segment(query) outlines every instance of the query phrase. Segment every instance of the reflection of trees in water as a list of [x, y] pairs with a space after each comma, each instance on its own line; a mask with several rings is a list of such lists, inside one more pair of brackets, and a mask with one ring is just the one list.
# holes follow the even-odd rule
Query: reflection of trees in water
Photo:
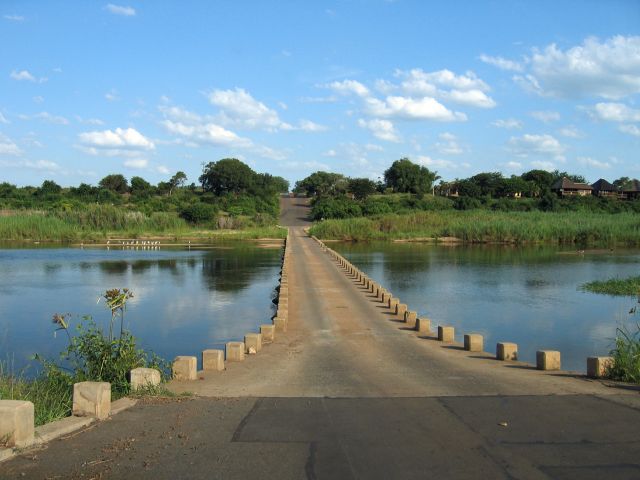
[[[242, 290], [251, 284], [255, 276], [261, 272], [264, 267], [272, 267], [279, 260], [280, 250], [273, 250], [250, 248], [251, 249], [236, 250], [222, 255], [218, 252], [213, 252], [202, 257], [201, 262], [203, 275], [209, 289], [218, 291], [231, 292]], [[274, 276], [274, 285], [277, 280]]]
[[108, 274], [122, 274], [127, 272], [129, 266], [129, 262], [124, 260], [118, 261], [109, 261], [99, 262], [99, 267], [102, 272]]
[[45, 263], [43, 266], [45, 275], [50, 275], [55, 274], [62, 268], [62, 264], [58, 263]]

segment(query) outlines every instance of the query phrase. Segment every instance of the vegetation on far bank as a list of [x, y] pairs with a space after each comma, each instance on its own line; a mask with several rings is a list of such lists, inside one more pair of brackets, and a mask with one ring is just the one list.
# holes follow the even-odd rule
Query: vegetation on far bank
[[619, 278], [613, 278], [602, 281], [594, 281], [583, 284], [579, 287], [583, 290], [595, 293], [619, 296], [640, 296], [640, 276], [634, 276], [623, 279]]
[[463, 211], [430, 211], [401, 215], [384, 215], [367, 218], [355, 218], [340, 220], [325, 220], [314, 225], [311, 230], [311, 234], [323, 239], [345, 240], [358, 241], [454, 237], [464, 242], [549, 243], [588, 245], [610, 245], [621, 244], [629, 246], [640, 246], [640, 218], [637, 214], [623, 213], [614, 215], [597, 213], [583, 213], [579, 215], [565, 212], [556, 213], [546, 212], [501, 212], [481, 210]]
[[254, 172], [250, 167], [236, 159], [225, 159], [205, 165], [198, 184], [186, 185], [187, 177], [183, 172], [178, 172], [167, 181], [152, 185], [141, 177], [133, 177], [129, 182], [121, 173], [105, 176], [96, 187], [82, 183], [77, 187], [63, 188], [48, 179], [39, 187], [17, 187], [8, 183], [0, 183], [0, 240], [45, 240], [64, 241], [105, 239], [111, 236], [130, 238], [152, 237], [187, 238], [195, 237], [214, 239], [231, 231], [239, 238], [256, 238], [260, 236], [282, 237], [282, 233], [276, 226], [279, 213], [279, 193], [288, 191], [288, 182], [280, 177]]

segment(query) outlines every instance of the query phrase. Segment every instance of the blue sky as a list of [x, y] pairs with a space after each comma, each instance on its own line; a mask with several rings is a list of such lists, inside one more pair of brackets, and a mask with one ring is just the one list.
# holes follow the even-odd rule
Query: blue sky
[[377, 179], [394, 160], [405, 156], [438, 172], [444, 179], [463, 178], [481, 171], [501, 171], [507, 175], [537, 168], [583, 173], [590, 181], [640, 175], [640, 1], [458, 1], [436, 2], [400, 0], [308, 1], [131, 1], [121, 2], [4, 0], [0, 5], [0, 180], [25, 185], [53, 179], [61, 184], [96, 183], [108, 173], [139, 175], [155, 183], [182, 169], [196, 183], [203, 163], [231, 156], [242, 159], [258, 171], [267, 171], [294, 181], [320, 169]]

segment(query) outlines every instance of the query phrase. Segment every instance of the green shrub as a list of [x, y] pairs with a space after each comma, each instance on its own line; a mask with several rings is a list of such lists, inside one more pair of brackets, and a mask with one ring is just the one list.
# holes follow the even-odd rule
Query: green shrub
[[202, 224], [214, 220], [218, 212], [214, 206], [200, 202], [191, 204], [181, 210], [180, 216], [192, 224]]

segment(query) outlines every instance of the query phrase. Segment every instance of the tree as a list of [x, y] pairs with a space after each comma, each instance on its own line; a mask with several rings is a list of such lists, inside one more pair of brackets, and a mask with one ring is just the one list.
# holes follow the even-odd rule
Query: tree
[[302, 180], [296, 182], [294, 189], [295, 193], [304, 193], [308, 196], [324, 196], [341, 194], [346, 191], [348, 184], [347, 180], [343, 175], [331, 172], [317, 171]]
[[62, 187], [55, 182], [51, 180], [45, 180], [42, 184], [38, 191], [39, 194], [44, 195], [55, 195], [61, 193]]
[[151, 184], [141, 177], [137, 176], [131, 177], [131, 193], [138, 196], [145, 196], [150, 194], [152, 189], [153, 188]]
[[254, 185], [256, 178], [256, 174], [249, 166], [237, 159], [233, 158], [226, 158], [215, 162], [209, 162], [204, 168], [203, 173], [199, 179], [202, 184], [205, 191], [211, 191], [219, 195], [227, 193], [233, 193], [237, 194], [245, 192]]
[[277, 176], [273, 176], [267, 173], [256, 174], [252, 190], [254, 194], [265, 196], [288, 192], [289, 186], [289, 182], [284, 178]]
[[169, 191], [169, 195], [170, 197], [172, 193], [175, 188], [178, 188], [182, 186], [186, 182], [187, 178], [186, 174], [181, 171], [177, 171], [176, 174], [172, 176], [168, 183], [169, 183], [170, 187]]
[[438, 177], [436, 172], [432, 172], [425, 167], [416, 164], [412, 162], [407, 158], [403, 158], [393, 162], [390, 168], [384, 172], [385, 184], [396, 192], [407, 193], [423, 194], [431, 190], [433, 183]]
[[114, 192], [122, 194], [127, 192], [129, 188], [128, 183], [125, 177], [121, 174], [110, 174], [105, 177], [99, 182], [99, 186], [106, 189], [110, 190]]
[[469, 180], [477, 186], [480, 192], [480, 196], [485, 196], [496, 197], [501, 196], [499, 192], [503, 191], [505, 188], [505, 180], [500, 172], [484, 172], [472, 176]]
[[628, 177], [624, 176], [617, 179], [613, 181], [613, 185], [619, 190], [624, 190], [628, 188], [631, 188], [632, 184], [632, 180]]
[[555, 180], [554, 175], [550, 172], [543, 170], [536, 169], [523, 173], [521, 176], [522, 179], [533, 184], [533, 188], [531, 192], [533, 196], [540, 196], [544, 192], [550, 189]]
[[371, 180], [367, 178], [352, 178], [348, 180], [348, 190], [353, 194], [356, 199], [360, 200], [364, 200], [370, 195], [377, 191], [377, 187], [376, 183]]

